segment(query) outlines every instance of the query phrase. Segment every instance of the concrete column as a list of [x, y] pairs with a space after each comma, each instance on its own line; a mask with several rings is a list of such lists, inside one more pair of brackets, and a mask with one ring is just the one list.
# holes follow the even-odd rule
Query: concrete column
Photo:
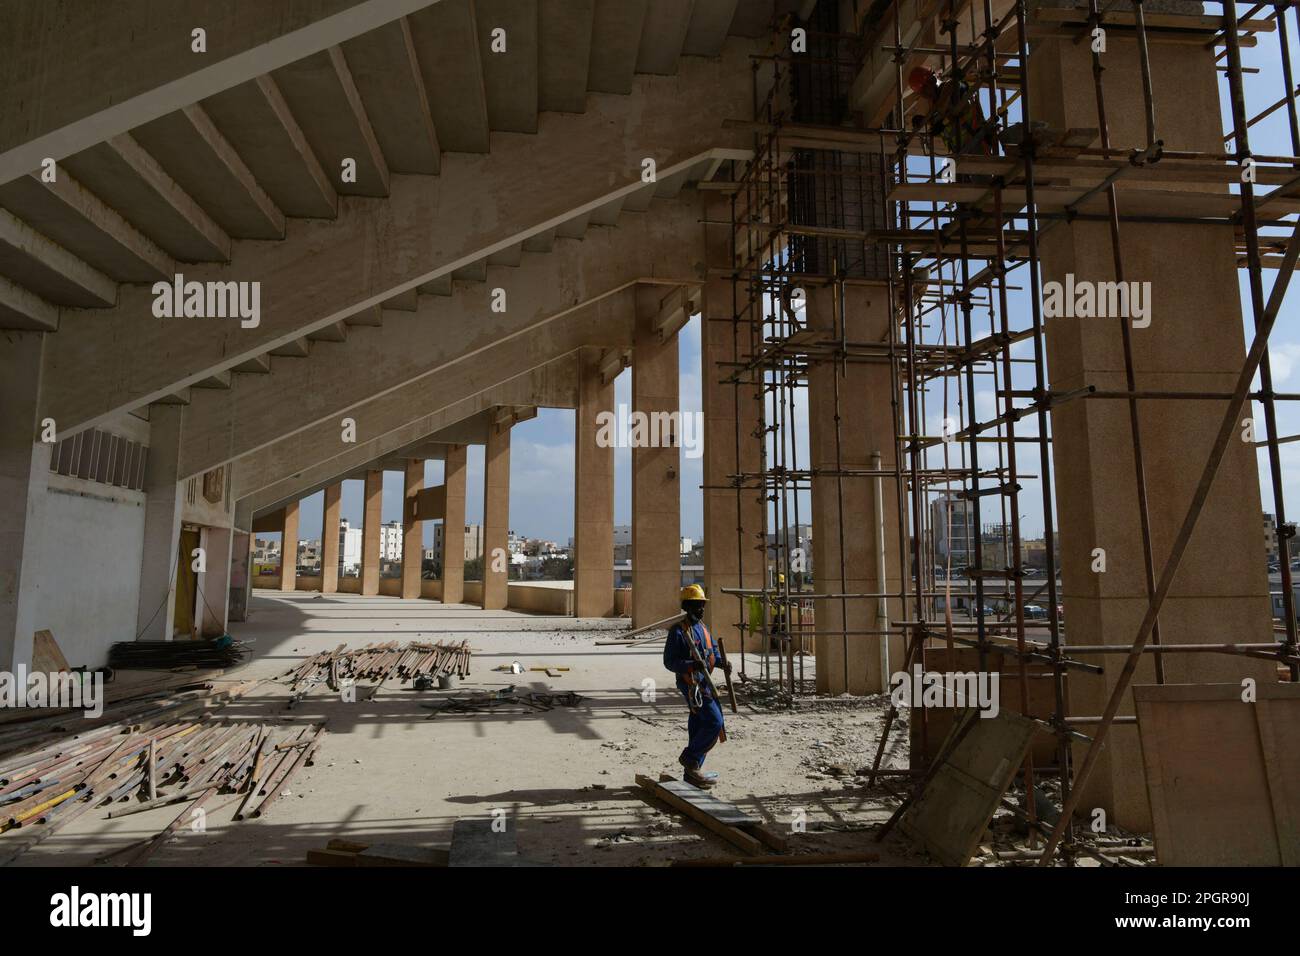
[[342, 482], [326, 486], [324, 493], [321, 550], [322, 559], [322, 594], [336, 593], [338, 589], [338, 576], [340, 560], [340, 519]]
[[296, 587], [296, 556], [298, 544], [299, 522], [299, 502], [295, 500], [285, 506], [283, 516], [281, 550], [280, 591], [294, 591]]
[[0, 443], [0, 669], [13, 671], [17, 664], [30, 665], [41, 582], [36, 579], [37, 557], [52, 444], [34, 440], [39, 436], [38, 407], [44, 336], [39, 332], [6, 332], [4, 347], [0, 352]]
[[613, 544], [614, 489], [614, 450], [612, 442], [598, 443], [600, 428], [598, 417], [602, 412], [612, 413], [614, 408], [614, 385], [603, 383], [597, 365], [600, 350], [584, 348], [579, 357], [578, 404], [575, 415], [574, 599], [576, 617], [607, 617], [614, 613]]
[[444, 486], [446, 491], [442, 541], [442, 601], [446, 604], [461, 604], [464, 599], [464, 538], [466, 495], [467, 446], [462, 444], [446, 446], [444, 462]]
[[247, 620], [248, 603], [251, 589], [251, 552], [254, 542], [252, 531], [252, 512], [251, 499], [244, 499], [236, 502], [232, 531], [233, 535], [228, 604], [228, 621], [242, 622]]
[[425, 461], [421, 459], [411, 459], [406, 462], [404, 473], [404, 492], [402, 522], [403, 534], [402, 597], [406, 599], [419, 598], [421, 594], [423, 542], [422, 522], [415, 517], [415, 497], [424, 489], [425, 471]]
[[[883, 470], [892, 468], [895, 460], [891, 373], [887, 363], [848, 363], [842, 374], [835, 362], [819, 362], [809, 369], [809, 467], [831, 473], [812, 480], [813, 587], [817, 593], [878, 593], [877, 571], [881, 558], [877, 530], [878, 490], [882, 501], [887, 592], [899, 590], [897, 492], [893, 481], [862, 477], [835, 477], [834, 471], [871, 470], [877, 453]], [[887, 640], [865, 632], [882, 630], [890, 609], [875, 599], [817, 600], [814, 611], [817, 633], [815, 643], [817, 692], [832, 694], [870, 694], [886, 690], [889, 672], [901, 669], [905, 644], [900, 636]], [[843, 321], [849, 342], [879, 342], [888, 339], [889, 301], [883, 285], [844, 285]], [[807, 289], [808, 325], [838, 339], [840, 305], [831, 287]], [[836, 376], [840, 400], [836, 406]]]
[[[667, 444], [655, 422], [679, 409], [679, 360], [676, 334], [662, 342], [653, 325], [666, 290], [662, 287], [639, 286], [636, 295], [636, 325], [634, 337], [632, 393], [633, 414], [648, 416], [643, 441], [632, 433], [632, 623], [635, 628], [666, 618], [680, 610], [680, 435], [675, 433]], [[651, 444], [651, 435], [659, 437], [660, 448]]]
[[[1069, 643], [1131, 644], [1148, 605], [1127, 402], [1078, 400], [1058, 407], [1053, 414], [1053, 452], [1064, 603]], [[1120, 234], [1126, 282], [1150, 282], [1149, 327], [1131, 329], [1137, 389], [1231, 392], [1246, 353], [1232, 226], [1123, 222]], [[1263, 641], [1273, 638], [1263, 543], [1256, 449], [1244, 442], [1231, 443], [1159, 620], [1165, 642]], [[1218, 403], [1151, 401], [1138, 406], [1157, 578], [1192, 497], [1219, 423]], [[1167, 149], [1223, 151], [1214, 51], [1207, 47], [1162, 42], [1154, 36], [1149, 44], [1158, 132]], [[1125, 388], [1120, 318], [1047, 318], [1048, 369], [1053, 390]], [[1052, 126], [1097, 124], [1088, 47], [1049, 38], [1036, 46], [1030, 62], [1034, 116]], [[1102, 807], [1118, 825], [1143, 832], [1152, 826], [1137, 731], [1133, 726], [1117, 725], [1111, 732], [1079, 809]], [[1052, 230], [1042, 240], [1043, 281], [1108, 282], [1116, 279], [1106, 223], [1077, 221]], [[1111, 34], [1104, 58], [1107, 106], [1112, 143], [1128, 146], [1146, 142], [1136, 42]], [[1173, 654], [1163, 657], [1167, 683], [1276, 681], [1273, 663], [1217, 654]], [[1099, 715], [1112, 692], [1121, 658], [1108, 658], [1105, 675], [1069, 672], [1069, 702], [1073, 715]], [[1120, 185], [1119, 213], [1176, 212], [1174, 205], [1139, 199]], [[1131, 683], [1155, 683], [1154, 656], [1146, 654]], [[1106, 572], [1092, 571], [1095, 548], [1106, 550]], [[1130, 694], [1119, 714], [1132, 714]]]
[[175, 589], [182, 507], [178, 469], [184, 406], [155, 405], [150, 407], [150, 433], [145, 486], [146, 497], [144, 538], [137, 618], [138, 640], [171, 640], [175, 606]]
[[490, 426], [485, 453], [484, 498], [484, 562], [483, 609], [504, 609], [508, 602], [508, 581], [510, 557], [508, 547], [510, 475], [510, 439], [512, 422]]
[[[766, 554], [763, 533], [764, 498], [760, 488], [741, 488], [738, 494], [730, 475], [757, 472], [760, 464], [762, 408], [762, 391], [746, 386], [738, 388], [721, 382], [736, 370], [725, 363], [739, 361], [748, 354], [749, 329], [734, 326], [733, 286], [730, 279], [716, 279], [705, 283], [702, 328], [702, 404], [704, 416], [704, 582], [710, 601], [704, 618], [712, 634], [722, 639], [728, 651], [741, 647], [738, 623], [746, 618], [747, 602], [722, 594], [722, 587], [762, 588]], [[709, 228], [709, 263], [714, 266], [725, 266], [730, 260], [731, 231], [728, 226]], [[706, 220], [730, 221], [729, 200], [715, 199], [706, 206]], [[761, 651], [763, 636], [752, 634], [745, 649]]]
[[205, 568], [197, 577], [198, 606], [200, 618], [200, 634], [205, 637], [216, 637], [224, 634], [227, 628], [229, 602], [228, 598], [232, 564], [232, 551], [235, 541], [235, 533], [233, 527], [209, 527], [204, 530]]
[[377, 470], [368, 470], [365, 475], [364, 486], [361, 581], [362, 595], [377, 595], [379, 591], [380, 563], [380, 533], [382, 509], [383, 471]]

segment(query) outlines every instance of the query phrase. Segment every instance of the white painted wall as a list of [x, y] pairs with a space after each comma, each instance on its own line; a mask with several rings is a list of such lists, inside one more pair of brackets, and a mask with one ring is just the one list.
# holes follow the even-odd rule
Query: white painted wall
[[51, 473], [43, 513], [38, 579], [46, 582], [37, 604], [35, 628], [51, 631], [71, 666], [99, 666], [106, 663], [110, 644], [134, 639], [144, 530], [144, 494]]

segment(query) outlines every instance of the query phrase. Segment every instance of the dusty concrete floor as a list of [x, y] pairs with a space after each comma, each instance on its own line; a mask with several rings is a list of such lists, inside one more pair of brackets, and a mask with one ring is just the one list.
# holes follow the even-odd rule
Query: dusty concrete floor
[[[329, 721], [314, 767], [304, 769], [265, 818], [233, 822], [234, 804], [215, 803], [201, 831], [185, 828], [156, 854], [152, 865], [302, 865], [306, 852], [335, 837], [446, 847], [456, 818], [490, 818], [492, 809], [505, 809], [516, 821], [521, 856], [532, 862], [563, 865], [662, 865], [679, 858], [729, 856], [730, 846], [673, 814], [661, 813], [630, 792], [635, 774], [681, 773], [675, 759], [684, 743], [686, 709], [661, 663], [661, 644], [632, 648], [595, 646], [626, 628], [626, 622], [564, 619], [379, 597], [257, 592], [249, 622], [231, 627], [236, 640], [253, 642], [253, 659], [224, 678], [233, 682], [282, 674], [296, 661], [344, 642], [356, 648], [372, 641], [469, 638], [474, 651], [471, 676], [457, 690], [418, 692], [391, 680], [372, 701], [364, 688], [350, 704], [321, 686], [290, 710], [286, 686], [267, 682], [220, 712], [229, 719], [270, 722]], [[882, 723], [883, 699], [788, 712], [741, 704], [740, 714], [727, 716], [730, 740], [714, 749], [707, 766], [723, 775], [716, 795], [758, 813], [802, 850], [880, 850], [882, 865], [924, 863], [906, 844], [893, 838], [880, 845], [863, 828], [886, 819], [893, 805], [851, 774], [872, 761]], [[176, 806], [111, 820], [90, 811], [21, 858], [22, 865], [79, 865], [158, 832], [178, 814]], [[575, 691], [586, 699], [577, 707], [532, 714], [436, 715], [420, 704], [475, 690], [497, 690], [513, 683], [523, 690]], [[516, 659], [526, 666], [570, 667], [559, 679], [532, 671], [516, 676], [492, 670]], [[905, 760], [905, 731], [895, 728], [884, 766], [901, 766]], [[659, 692], [652, 703], [641, 699], [645, 679], [655, 680]], [[804, 832], [793, 831], [796, 811], [806, 823]], [[759, 658], [750, 654], [746, 669], [756, 672]]]

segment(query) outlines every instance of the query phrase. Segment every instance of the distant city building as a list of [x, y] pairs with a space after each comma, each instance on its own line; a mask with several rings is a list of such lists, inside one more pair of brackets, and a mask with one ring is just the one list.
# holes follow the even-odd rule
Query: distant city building
[[300, 541], [297, 550], [297, 568], [320, 570], [322, 558], [321, 545], [319, 539], [313, 539], [308, 541]]
[[346, 576], [358, 574], [362, 559], [362, 548], [363, 534], [361, 528], [351, 528], [347, 519], [341, 519], [339, 533], [339, 550], [342, 573]]
[[811, 524], [790, 525], [787, 534], [776, 531], [768, 532], [767, 539], [769, 558], [773, 565], [782, 564], [787, 556], [783, 553], [788, 546], [791, 552], [788, 557], [793, 566], [796, 557], [793, 551], [801, 548], [802, 565], [806, 573], [812, 571], [812, 545], [813, 533]]
[[1266, 554], [1269, 560], [1277, 560], [1280, 556], [1280, 549], [1276, 519], [1275, 515], [1268, 513], [1263, 513], [1263, 519]]
[[935, 561], [940, 564], [951, 563], [954, 569], [973, 565], [975, 528], [974, 510], [969, 500], [958, 498], [954, 493], [944, 493], [930, 504], [932, 533], [935, 544]]
[[381, 561], [398, 562], [402, 561], [403, 535], [401, 522], [391, 521], [380, 526], [380, 547], [379, 552]]
[[[464, 525], [464, 546], [463, 561], [472, 561], [481, 556], [483, 547], [482, 529], [481, 525]], [[435, 526], [433, 547], [431, 556], [437, 561], [441, 561], [443, 550], [443, 534], [444, 524], [440, 522]]]

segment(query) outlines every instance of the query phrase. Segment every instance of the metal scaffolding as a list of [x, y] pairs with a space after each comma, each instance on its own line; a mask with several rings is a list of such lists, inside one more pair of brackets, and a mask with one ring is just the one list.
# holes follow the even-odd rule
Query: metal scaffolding
[[[732, 258], [725, 268], [734, 285], [732, 327], [736, 357], [722, 382], [736, 388], [737, 442], [761, 442], [759, 469], [729, 476], [739, 510], [747, 495], [762, 500], [763, 587], [723, 589], [738, 601], [741, 627], [762, 643], [759, 680], [788, 702], [809, 690], [802, 663], [814, 640], [842, 642], [846, 684], [850, 642], [904, 640], [903, 672], [925, 663], [924, 648], [973, 649], [982, 669], [1006, 657], [1020, 712], [1040, 718], [1057, 737], [1054, 765], [1022, 768], [1027, 793], [1038, 773], [1058, 778], [1063, 811], [1054, 830], [1038, 824], [1026, 800], [1031, 831], [1046, 835], [1045, 863], [1061, 841], [1073, 860], [1072, 813], [1143, 653], [1152, 655], [1157, 683], [1162, 683], [1167, 654], [1235, 654], [1275, 661], [1300, 681], [1300, 664], [1280, 444], [1276, 406], [1300, 395], [1274, 392], [1268, 344], [1300, 252], [1300, 227], [1294, 214], [1300, 181], [1300, 138], [1289, 30], [1300, 30], [1297, 2], [1214, 3], [1208, 15], [1146, 13], [1142, 0], [1031, 10], [1020, 0], [998, 17], [990, 0], [935, 0], [917, 7], [945, 42], [924, 46], [925, 30], [904, 34], [895, 0], [873, 4], [850, 24], [839, 23], [837, 5], [822, 0], [805, 23], [806, 49], [791, 49], [791, 21], [777, 24], [771, 53], [754, 58], [754, 158], [730, 170]], [[1126, 223], [1195, 223], [1232, 227], [1237, 268], [1246, 272], [1254, 336], [1233, 391], [1160, 391], [1143, 387], [1135, 368], [1130, 321], [1115, 320], [1126, 387], [1054, 390], [1048, 380], [1040, 248], [1043, 236], [1065, 224], [1092, 221], [1107, 225], [1115, 282], [1126, 281], [1120, 237]], [[1123, 402], [1127, 412], [1148, 607], [1132, 644], [1066, 644], [1060, 604], [1051, 444], [1055, 410], [1080, 401]], [[1245, 635], [1237, 643], [1175, 644], [1162, 640], [1159, 615], [1247, 401], [1259, 402], [1280, 550], [1282, 620], [1271, 634]], [[1091, 43], [1096, 129], [1053, 131], [1035, 119], [1029, 66], [1032, 42], [1045, 35], [1088, 44], [1099, 29], [1135, 40], [1146, 134], [1143, 142], [1114, 142], [1108, 120], [1102, 55]], [[1195, 402], [1222, 421], [1180, 530], [1162, 563], [1153, 554], [1140, 408], [1145, 402]], [[1221, 153], [1187, 150], [1162, 140], [1148, 42], [1153, 39], [1211, 46], [1232, 107]], [[843, 410], [867, 400], [844, 387], [849, 369], [859, 363], [888, 364], [894, 426], [893, 462], [853, 468], [840, 462]], [[873, 591], [850, 590], [843, 567], [818, 570], [819, 589], [806, 589], [804, 527], [814, 487], [837, 500], [834, 525], [812, 534], [843, 538], [875, 528], [879, 583]], [[881, 126], [869, 127], [850, 109], [848, 92], [869, 51], [885, 51], [893, 60], [893, 102]], [[1267, 42], [1275, 33], [1285, 86], [1281, 97], [1247, 108], [1241, 48]], [[1107, 654], [1125, 659], [1117, 682], [1101, 715], [1071, 715], [1066, 702], [1069, 671], [1099, 672]], [[885, 341], [856, 341], [846, 331], [846, 304], [855, 285], [886, 290], [892, 319]], [[836, 462], [829, 468], [806, 460], [810, 377], [830, 390]], [[1125, 210], [1120, 179], [1214, 185], [1218, 192], [1179, 191], [1170, 211]], [[1250, 129], [1280, 110], [1290, 126], [1291, 155], [1252, 154]], [[910, 71], [932, 64], [940, 100], [964, 110], [960, 119], [920, 106], [909, 88]], [[874, 628], [826, 628], [822, 608], [875, 601]], [[1020, 510], [1032, 501], [1042, 513], [1041, 579], [1027, 560]], [[913, 733], [913, 776], [922, 779], [930, 753], [927, 712], [920, 707]], [[895, 504], [896, 587], [885, 584], [885, 500]], [[871, 482], [877, 514], [846, 512], [845, 487]], [[1031, 714], [1030, 682], [1051, 681], [1051, 714]], [[806, 304], [814, 289], [830, 295], [829, 321], [812, 323]], [[762, 399], [755, 430], [740, 410], [753, 394]], [[890, 705], [874, 769], [897, 715]], [[755, 549], [738, 529], [742, 566]], [[1267, 295], [1264, 269], [1277, 270]]]

